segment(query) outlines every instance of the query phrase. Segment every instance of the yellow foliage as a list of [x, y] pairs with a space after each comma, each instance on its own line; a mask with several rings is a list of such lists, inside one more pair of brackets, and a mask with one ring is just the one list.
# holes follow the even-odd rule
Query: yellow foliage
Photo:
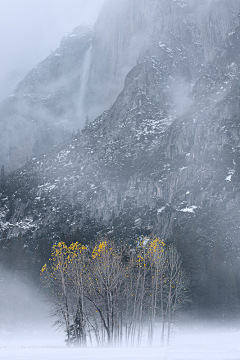
[[[54, 245], [52, 250], [51, 257], [49, 260], [51, 265], [48, 267], [50, 268], [52, 272], [52, 277], [57, 271], [61, 271], [65, 272], [70, 264], [75, 266], [75, 262], [81, 259], [81, 255], [86, 249], [87, 251], [87, 247], [77, 242], [76, 243], [72, 243], [69, 247], [63, 242], [58, 242], [60, 243]], [[47, 268], [46, 263], [42, 268], [41, 271], [41, 275]]]
[[98, 244], [100, 245], [96, 245], [92, 253], [92, 258], [94, 259], [99, 256], [101, 256], [101, 254], [107, 246], [107, 241], [103, 241]]
[[44, 264], [41, 270], [41, 274], [45, 271], [47, 267], [46, 264]]
[[160, 238], [157, 238], [153, 239], [150, 243], [150, 252], [156, 253], [154, 252], [160, 252], [158, 253], [164, 252], [164, 246], [166, 245], [163, 240], [158, 239]]

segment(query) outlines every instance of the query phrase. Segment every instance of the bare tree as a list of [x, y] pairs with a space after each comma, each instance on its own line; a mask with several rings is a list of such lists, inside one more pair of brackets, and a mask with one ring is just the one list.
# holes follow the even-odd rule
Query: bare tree
[[188, 301], [186, 290], [187, 286], [187, 280], [185, 275], [181, 267], [182, 263], [181, 256], [173, 245], [170, 245], [167, 251], [167, 267], [168, 275], [167, 282], [168, 286], [167, 299], [167, 308], [166, 308], [168, 327], [167, 338], [167, 342], [169, 345], [171, 326], [174, 314], [180, 308]]
[[96, 245], [92, 253], [91, 263], [88, 269], [88, 278], [86, 296], [89, 301], [93, 304], [100, 318], [101, 323], [106, 332], [108, 344], [118, 341], [120, 332], [121, 316], [122, 311], [121, 306], [121, 291], [123, 283], [125, 280], [124, 271], [122, 261], [122, 254], [121, 252], [112, 241], [102, 240]]
[[68, 249], [67, 265], [68, 269], [68, 280], [71, 284], [72, 292], [74, 296], [75, 294], [73, 301], [74, 305], [72, 310], [73, 312], [74, 321], [71, 326], [72, 330], [72, 337], [75, 342], [81, 344], [86, 344], [87, 310], [84, 297], [84, 291], [86, 279], [87, 255], [87, 247], [84, 246], [77, 242], [71, 244]]
[[69, 279], [67, 271], [67, 255], [68, 257], [67, 251], [68, 249], [65, 243], [61, 242], [53, 246], [49, 267], [45, 264], [41, 270], [41, 274], [43, 282], [47, 288], [50, 302], [52, 306], [52, 314], [57, 317], [56, 324], [62, 325], [63, 324], [65, 325], [67, 336], [67, 341], [71, 340], [70, 339], [70, 313], [71, 291], [68, 285], [69, 285], [68, 279]]
[[165, 287], [166, 279], [166, 252], [165, 250], [166, 246], [164, 242], [158, 238], [148, 241], [148, 250], [150, 265], [150, 300], [150, 309], [151, 311], [150, 315], [149, 338], [149, 345], [151, 346], [153, 338], [157, 314], [159, 309], [162, 321], [162, 326], [161, 341], [163, 346], [164, 340], [164, 326], [165, 322], [164, 305], [164, 294], [166, 291], [166, 285]]

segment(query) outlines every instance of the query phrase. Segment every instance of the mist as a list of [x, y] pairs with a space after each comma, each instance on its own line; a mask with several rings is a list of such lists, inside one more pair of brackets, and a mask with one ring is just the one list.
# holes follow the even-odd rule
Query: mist
[[62, 360], [69, 358], [76, 360], [80, 358], [84, 360], [90, 359], [94, 360], [105, 359], [113, 360], [138, 359], [201, 360], [233, 360], [240, 357], [240, 346], [239, 342], [240, 330], [238, 322], [221, 323], [221, 321], [210, 322], [206, 320], [201, 321], [189, 316], [179, 319], [173, 327], [169, 347], [160, 347], [160, 338], [161, 328], [156, 326], [154, 339], [151, 349], [147, 345], [147, 333], [143, 334], [141, 345], [133, 348], [124, 348], [108, 347], [96, 348], [96, 344], [91, 347], [66, 347], [64, 329], [58, 330], [53, 326], [54, 320], [51, 316], [50, 306], [44, 301], [38, 288], [21, 279], [19, 275], [10, 271], [0, 269], [0, 359], [9, 360], [57, 359]]
[[38, 287], [26, 279], [26, 274], [21, 274], [17, 272], [10, 271], [0, 268], [0, 345], [0, 349], [6, 348], [19, 347], [54, 346], [58, 346], [62, 344], [62, 331], [57, 331], [57, 328], [53, 328], [53, 319], [51, 316], [50, 306], [44, 299], [43, 294]]
[[34, 66], [45, 58], [58, 47], [62, 38], [72, 32], [74, 28], [82, 24], [93, 26], [105, 0], [67, 0], [20, 0], [1, 0], [0, 5], [0, 46], [2, 50], [0, 64], [0, 101], [13, 92], [16, 85]]

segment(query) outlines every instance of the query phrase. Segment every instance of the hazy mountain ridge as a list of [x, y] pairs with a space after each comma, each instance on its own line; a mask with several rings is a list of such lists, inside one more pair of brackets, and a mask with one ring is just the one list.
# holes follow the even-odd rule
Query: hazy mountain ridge
[[[54, 52], [27, 75], [17, 88], [11, 97], [4, 101], [0, 109], [1, 134], [0, 163], [4, 165], [6, 173], [25, 164], [27, 158], [39, 156], [56, 143], [65, 139], [75, 130], [84, 126], [86, 114], [88, 113], [91, 121], [112, 105], [123, 88], [126, 75], [136, 65], [147, 57], [155, 56], [157, 46], [168, 51], [173, 56], [174, 68], [171, 73], [173, 78], [168, 90], [173, 93], [173, 102], [181, 96], [184, 104], [190, 88], [203, 72], [206, 66], [216, 53], [217, 49], [230, 30], [238, 22], [239, 0], [232, 0], [227, 2], [223, 0], [213, 1], [203, 1], [199, 4], [194, 1], [121, 0], [117, 2], [107, 1], [93, 30], [81, 28], [71, 34], [62, 41], [59, 49]], [[176, 115], [184, 110], [184, 106], [178, 100], [175, 111]], [[163, 56], [159, 58], [164, 61]]]

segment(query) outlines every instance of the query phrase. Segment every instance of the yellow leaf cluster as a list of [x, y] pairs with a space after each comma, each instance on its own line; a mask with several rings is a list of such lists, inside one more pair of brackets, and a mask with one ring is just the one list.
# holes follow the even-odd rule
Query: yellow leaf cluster
[[92, 258], [94, 259], [99, 256], [101, 256], [101, 254], [107, 246], [107, 241], [103, 241], [101, 242], [97, 245], [95, 247], [92, 253]]

